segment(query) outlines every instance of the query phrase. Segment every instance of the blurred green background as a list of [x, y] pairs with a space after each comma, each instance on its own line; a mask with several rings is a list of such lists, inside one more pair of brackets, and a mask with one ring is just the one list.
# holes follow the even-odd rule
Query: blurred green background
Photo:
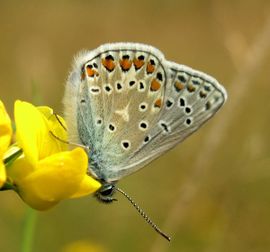
[[[50, 210], [38, 214], [33, 247], [34, 252], [57, 251], [89, 252], [94, 251], [136, 251], [235, 252], [270, 252], [270, 85], [269, 78], [270, 56], [270, 2], [266, 0], [231, 0], [227, 1], [215, 0], [169, 0], [105, 1], [91, 0], [32, 1], [0, 1], [0, 96], [12, 116], [14, 99], [20, 99], [53, 107], [56, 112], [63, 113], [62, 100], [65, 82], [74, 54], [83, 49], [93, 49], [103, 43], [122, 41], [142, 42], [156, 46], [165, 54], [166, 58], [206, 72], [216, 77], [228, 90], [228, 101], [222, 110], [201, 129], [186, 141], [139, 172], [120, 181], [119, 186], [133, 197], [157, 224], [174, 238], [170, 244], [152, 230], [121, 195], [117, 195], [119, 201], [111, 205], [100, 204], [92, 196], [63, 202]], [[14, 192], [0, 192], [0, 251], [19, 251], [22, 237], [22, 224], [27, 208]]]

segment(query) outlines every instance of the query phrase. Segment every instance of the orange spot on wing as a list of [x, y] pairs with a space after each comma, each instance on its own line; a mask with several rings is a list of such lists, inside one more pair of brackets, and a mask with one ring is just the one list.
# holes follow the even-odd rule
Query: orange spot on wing
[[[89, 66], [87, 66], [86, 69], [87, 75], [90, 77], [99, 76], [98, 72], [91, 67]], [[82, 75], [84, 74], [84, 78], [83, 79], [83, 75], [82, 78], [83, 80], [85, 78], [85, 73], [83, 73]]]
[[135, 58], [133, 62], [134, 62], [135, 69], [137, 70], [141, 68], [144, 64], [144, 61], [142, 60], [136, 59]]
[[131, 68], [132, 64], [132, 61], [128, 59], [122, 59], [124, 60], [120, 60], [120, 65], [122, 69], [122, 70], [127, 71]]
[[147, 65], [146, 70], [147, 74], [153, 73], [155, 69], [155, 66], [153, 65], [149, 62]]
[[190, 92], [194, 92], [196, 90], [194, 86], [190, 84], [187, 85], [187, 90]]
[[160, 98], [156, 100], [154, 104], [154, 107], [156, 107], [160, 108], [162, 104], [162, 102], [161, 98]]
[[110, 72], [114, 70], [115, 66], [115, 64], [113, 60], [111, 59], [102, 59], [102, 63], [105, 68]]
[[180, 82], [176, 81], [174, 85], [175, 85], [176, 90], [179, 91], [184, 89], [184, 84], [183, 84]]
[[153, 79], [151, 83], [150, 90], [152, 91], [156, 91], [160, 89], [161, 85], [157, 80], [158, 79]]

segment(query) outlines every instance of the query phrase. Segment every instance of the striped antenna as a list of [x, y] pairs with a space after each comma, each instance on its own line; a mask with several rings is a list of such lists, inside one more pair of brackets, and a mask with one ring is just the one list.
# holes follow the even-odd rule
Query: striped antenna
[[150, 226], [158, 233], [162, 236], [169, 241], [172, 239], [160, 229], [146, 214], [133, 200], [130, 196], [119, 188], [115, 188], [116, 190], [126, 197], [139, 213]]

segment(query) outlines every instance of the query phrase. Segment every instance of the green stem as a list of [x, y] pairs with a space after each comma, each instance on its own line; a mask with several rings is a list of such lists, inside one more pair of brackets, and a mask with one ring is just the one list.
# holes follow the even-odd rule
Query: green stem
[[4, 159], [4, 163], [7, 168], [11, 165], [13, 161], [14, 161], [23, 153], [22, 149], [18, 148], [15, 149], [15, 147], [12, 153], [11, 152], [9, 156]]
[[11, 190], [13, 190], [17, 192], [17, 187], [11, 183], [7, 181], [6, 181], [4, 185], [2, 185], [4, 186], [0, 188], [0, 191]]
[[34, 233], [37, 220], [37, 212], [31, 208], [29, 207], [27, 207], [27, 208], [24, 219], [23, 224], [22, 243], [21, 252], [31, 252], [32, 250], [33, 243], [34, 237]]

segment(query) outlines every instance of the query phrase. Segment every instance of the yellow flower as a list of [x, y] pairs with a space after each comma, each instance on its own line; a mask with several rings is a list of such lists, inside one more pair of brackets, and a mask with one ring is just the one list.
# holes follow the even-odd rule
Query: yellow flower
[[[23, 149], [23, 154], [11, 164], [7, 172], [9, 177], [13, 182], [21, 198], [29, 205], [33, 208], [40, 210], [45, 210], [53, 206], [63, 199], [78, 197], [86, 195], [94, 192], [100, 188], [100, 183], [87, 175], [88, 159], [87, 155], [82, 148], [76, 148], [71, 151], [67, 151], [67, 145], [51, 135], [50, 130], [60, 139], [67, 140], [66, 132], [53, 113], [53, 110], [48, 107], [43, 107], [37, 108], [28, 102], [16, 101], [14, 112], [16, 127], [16, 136], [19, 147]], [[64, 119], [58, 117], [62, 124], [65, 125]]]
[[102, 245], [91, 242], [84, 240], [80, 240], [72, 242], [66, 246], [65, 247], [62, 251], [63, 252], [103, 252], [107, 251]]
[[12, 134], [11, 120], [10, 119], [5, 109], [4, 105], [0, 99], [0, 188], [2, 187], [6, 180], [6, 172], [5, 167], [3, 162], [3, 158], [4, 154], [8, 148], [9, 145], [11, 140]]

